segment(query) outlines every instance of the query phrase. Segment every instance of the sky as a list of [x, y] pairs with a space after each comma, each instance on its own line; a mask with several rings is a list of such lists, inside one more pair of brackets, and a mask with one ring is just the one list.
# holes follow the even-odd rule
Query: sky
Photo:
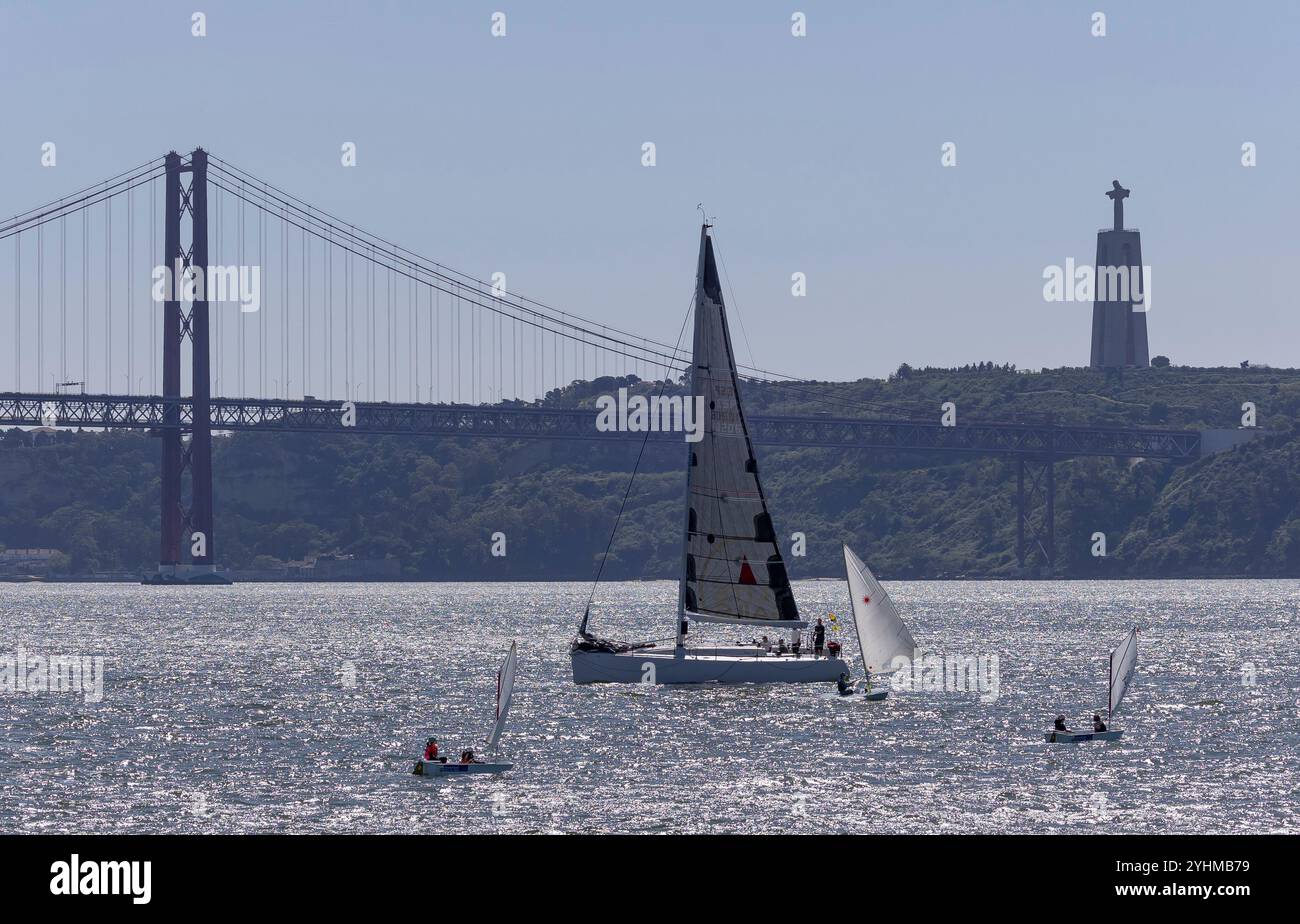
[[[510, 289], [585, 317], [673, 343], [693, 289], [701, 203], [715, 222], [741, 360], [778, 373], [837, 380], [885, 376], [901, 364], [947, 366], [989, 360], [1031, 369], [1088, 363], [1091, 304], [1045, 302], [1044, 268], [1093, 261], [1097, 229], [1111, 225], [1110, 181], [1127, 186], [1126, 223], [1141, 230], [1144, 261], [1152, 267], [1151, 351], [1186, 365], [1295, 364], [1300, 324], [1294, 275], [1300, 195], [1299, 4], [1180, 2], [670, 2], [638, 3], [226, 2], [82, 4], [0, 1], [0, 213], [7, 216], [88, 185], [170, 150], [206, 149], [353, 223], [481, 279], [506, 271]], [[41, 144], [57, 142], [58, 167], [41, 167]], [[207, 36], [190, 35], [194, 7], [206, 13]], [[340, 165], [343, 143], [356, 144], [357, 167]], [[506, 35], [490, 34], [494, 12], [506, 13]], [[792, 273], [805, 273], [807, 295], [792, 295]], [[806, 13], [806, 36], [791, 35], [794, 13]], [[944, 143], [956, 144], [956, 166], [941, 165]], [[1242, 166], [1244, 143], [1255, 144], [1257, 165]], [[655, 144], [655, 166], [642, 166], [643, 143]], [[1093, 36], [1096, 10], [1106, 13], [1106, 35]]]

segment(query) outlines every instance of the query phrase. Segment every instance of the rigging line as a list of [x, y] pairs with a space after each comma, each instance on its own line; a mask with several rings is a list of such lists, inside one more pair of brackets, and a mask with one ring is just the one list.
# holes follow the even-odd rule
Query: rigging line
[[[364, 253], [359, 253], [362, 258], [373, 261], [390, 272], [413, 278], [420, 284], [441, 289], [472, 305], [492, 311], [497, 310], [489, 304], [469, 298], [436, 285], [428, 279], [414, 277], [403, 269], [380, 260], [377, 256], [369, 256]], [[639, 356], [643, 361], [647, 356], [669, 359], [678, 364], [677, 368], [685, 369], [689, 364], [685, 357], [668, 355], [652, 350], [645, 355]], [[556, 333], [553, 327], [544, 327], [545, 321], [549, 320], [555, 324], [555, 319], [536, 314], [537, 321], [521, 317], [522, 322], [536, 327], [543, 326], [545, 330]], [[290, 220], [291, 225], [302, 230], [304, 237], [308, 235], [323, 240], [323, 236], [316, 231]], [[606, 351], [632, 359], [639, 358], [638, 354], [628, 352], [623, 349], [605, 347]], [[634, 343], [620, 341], [614, 338], [606, 338], [619, 346], [635, 350], [640, 348]], [[209, 183], [235, 197], [239, 194], [209, 179]], [[566, 325], [576, 330], [598, 337], [593, 332], [570, 325]], [[576, 339], [574, 335], [566, 332], [559, 332], [558, 335], [571, 339]], [[263, 208], [262, 204], [246, 199], [257, 208]], [[350, 252], [358, 253], [344, 245], [337, 244]]]
[[[447, 273], [471, 282], [483, 289], [492, 288], [490, 283], [449, 267], [409, 250], [386, 239], [379, 235], [363, 230], [358, 233], [408, 256], [407, 262], [421, 262], [438, 270], [426, 269], [426, 271], [439, 275]], [[343, 219], [325, 210], [313, 207], [305, 201], [231, 163], [210, 155], [212, 160], [231, 169], [223, 171], [227, 176], [233, 176], [232, 170], [255, 181], [267, 190], [273, 190], [281, 196], [298, 203], [317, 214], [341, 223]], [[534, 299], [512, 293], [515, 299], [535, 306], [546, 311], [556, 312], [560, 310]], [[349, 225], [355, 238], [358, 234], [356, 225]], [[634, 336], [631, 332], [613, 328], [618, 333]], [[290, 207], [300, 212], [304, 209], [289, 202]], [[668, 344], [655, 341], [650, 341], [666, 348]], [[532, 311], [520, 305], [521, 310]], [[271, 198], [280, 198], [263, 193]], [[318, 220], [324, 222], [323, 218]]]
[[[624, 493], [617, 515], [598, 568], [586, 605], [582, 624], [585, 629], [587, 615], [594, 600], [595, 593], [607, 561], [633, 486], [646, 447], [649, 441], [650, 432], [647, 428]], [[677, 340], [677, 345], [680, 346], [685, 329], [696, 300], [696, 295], [693, 291], [690, 304], [684, 316]], [[661, 382], [657, 397], [662, 397], [667, 384], [669, 368], [665, 367], [665, 378]]]
[[69, 200], [78, 201], [73, 197], [79, 197], [91, 192], [101, 190], [114, 181], [131, 174], [138, 173], [146, 168], [157, 169], [154, 164], [165, 159], [160, 156], [131, 169], [97, 182], [77, 191], [11, 216], [0, 222], [0, 227], [24, 220], [24, 217], [43, 210], [56, 210], [61, 207]]

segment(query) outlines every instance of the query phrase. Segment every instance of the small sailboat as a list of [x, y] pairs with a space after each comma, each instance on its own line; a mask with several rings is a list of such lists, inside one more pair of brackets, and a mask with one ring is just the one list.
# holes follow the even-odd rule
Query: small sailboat
[[[1124, 641], [1110, 652], [1108, 684], [1108, 725], [1130, 685], [1136, 668], [1138, 629], [1134, 627]], [[1046, 732], [1046, 740], [1050, 743], [1075, 743], [1098, 740], [1119, 740], [1123, 732], [1109, 728], [1105, 731], [1064, 731], [1054, 730]]]
[[[517, 645], [513, 643], [497, 674], [496, 719], [486, 747], [487, 754], [495, 756], [505, 724], [512, 696], [517, 664]], [[513, 768], [513, 763], [494, 761], [453, 762], [429, 761], [421, 759], [416, 761], [413, 771], [414, 775], [427, 776], [480, 773], [500, 774]]]
[[[915, 641], [886, 591], [860, 558], [845, 544], [843, 550], [847, 578], [853, 609], [853, 621], [864, 671], [868, 677], [892, 671], [895, 659], [901, 657], [912, 658], [916, 648]], [[887, 696], [887, 690], [867, 690], [862, 698], [869, 700], [884, 700]]]
[[750, 647], [688, 647], [686, 637], [688, 623], [719, 623], [795, 629], [808, 625], [799, 614], [758, 473], [758, 467], [740, 399], [737, 370], [708, 223], [701, 230], [694, 309], [694, 334], [689, 393], [685, 398], [703, 410], [699, 441], [686, 443], [686, 499], [682, 536], [683, 550], [673, 647], [659, 647], [656, 642], [620, 642], [598, 638], [587, 631], [590, 606], [585, 610], [571, 648], [572, 678], [578, 684], [607, 682], [665, 684], [716, 683], [833, 682], [848, 668], [841, 658], [776, 654]]

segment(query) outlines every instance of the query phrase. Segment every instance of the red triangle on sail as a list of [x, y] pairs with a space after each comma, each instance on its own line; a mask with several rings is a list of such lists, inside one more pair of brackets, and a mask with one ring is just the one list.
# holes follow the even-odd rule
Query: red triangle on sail
[[868, 596], [864, 596], [863, 600], [865, 605], [870, 603], [870, 597]]
[[754, 573], [745, 556], [742, 556], [741, 568], [738, 583], [750, 585], [756, 585], [757, 583]]

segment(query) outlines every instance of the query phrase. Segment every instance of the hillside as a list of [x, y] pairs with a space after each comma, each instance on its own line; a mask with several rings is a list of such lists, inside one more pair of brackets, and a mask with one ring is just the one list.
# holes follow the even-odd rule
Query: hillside
[[[1236, 427], [1245, 401], [1256, 403], [1259, 425], [1275, 435], [1185, 467], [1144, 460], [1078, 459], [1057, 466], [1057, 564], [1053, 574], [1062, 577], [1300, 576], [1300, 370], [1158, 368], [1112, 376], [1076, 368], [1027, 373], [983, 364], [963, 370], [902, 369], [888, 380], [746, 387], [749, 413], [938, 417], [943, 401], [957, 404], [959, 423], [983, 419], [1184, 427]], [[243, 569], [339, 551], [369, 558], [396, 557], [410, 579], [589, 579], [608, 538], [637, 450], [637, 445], [243, 433], [215, 439], [216, 551], [222, 567]], [[1015, 464], [1001, 459], [759, 447], [761, 469], [780, 534], [806, 533], [807, 556], [789, 561], [794, 579], [839, 574], [839, 541], [849, 541], [883, 578], [1015, 577]], [[151, 570], [157, 562], [158, 442], [138, 433], [60, 433], [52, 440], [11, 429], [0, 440], [0, 545], [61, 548], [66, 571]], [[662, 578], [676, 575], [681, 509], [681, 448], [675, 445], [648, 447], [606, 574], [612, 578]], [[551, 393], [548, 404], [585, 406], [620, 382], [608, 379]], [[506, 557], [493, 557], [488, 549], [494, 532], [506, 535]], [[1091, 535], [1106, 533], [1108, 557], [1093, 557]]]

